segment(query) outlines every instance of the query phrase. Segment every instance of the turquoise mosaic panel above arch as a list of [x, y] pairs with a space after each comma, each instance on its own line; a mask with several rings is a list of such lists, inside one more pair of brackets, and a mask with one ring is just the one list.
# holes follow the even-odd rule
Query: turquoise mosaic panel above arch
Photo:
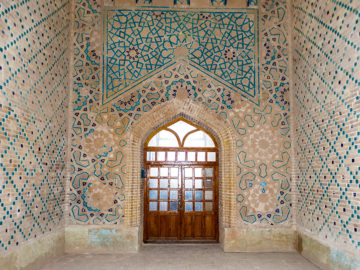
[[103, 73], [104, 77], [102, 95], [103, 104], [110, 102], [147, 79], [180, 61], [186, 61], [195, 69], [206, 74], [247, 99], [258, 105], [260, 98], [259, 81], [258, 24], [258, 11], [250, 9], [244, 10], [229, 10], [222, 12], [207, 12], [199, 10], [172, 10], [160, 8], [138, 10], [114, 9], [105, 9], [104, 22], [104, 44]]
[[[138, 5], [136, 10], [128, 10], [109, 8], [101, 9], [101, 5], [93, 5], [86, 0], [80, 0], [75, 6], [75, 23], [82, 26], [74, 30], [75, 43], [74, 58], [74, 75], [71, 153], [70, 162], [72, 170], [69, 182], [69, 223], [80, 224], [118, 224], [126, 222], [133, 222], [129, 216], [125, 216], [126, 201], [130, 199], [125, 191], [127, 180], [126, 169], [129, 165], [126, 157], [127, 135], [132, 124], [157, 107], [174, 99], [186, 98], [216, 114], [235, 128], [234, 132], [240, 136], [236, 142], [238, 160], [237, 174], [236, 222], [240, 227], [244, 224], [258, 226], [288, 226], [292, 219], [292, 203], [290, 199], [288, 184], [291, 180], [288, 175], [288, 166], [279, 166], [287, 160], [288, 143], [290, 131], [289, 120], [289, 88], [287, 67], [288, 57], [288, 39], [285, 24], [286, 1], [271, 0], [262, 4], [263, 11], [252, 9], [230, 9], [208, 10], [152, 8]], [[239, 37], [232, 22], [226, 24], [227, 20], [241, 16], [248, 19], [242, 26], [251, 25], [255, 36], [255, 45], [250, 42], [246, 49], [250, 51], [261, 47], [261, 106], [257, 106], [259, 97], [258, 84], [255, 84], [255, 98], [250, 98], [225, 81], [221, 82], [216, 76], [216, 69], [208, 71], [201, 67], [195, 67], [190, 58], [192, 50], [199, 49], [193, 45], [196, 40], [188, 26], [192, 19], [202, 17], [194, 22], [214, 26], [207, 34], [211, 37], [212, 32], [220, 31], [224, 38], [223, 42], [238, 41]], [[126, 22], [127, 18], [120, 16], [115, 25], [115, 32], [111, 34], [112, 50], [120, 54], [111, 60], [117, 61], [122, 57], [122, 65], [112, 64], [112, 68], [126, 68], [131, 63], [131, 72], [143, 72], [132, 82], [126, 81], [119, 75], [118, 86], [105, 90], [110, 94], [104, 105], [103, 101], [104, 95], [103, 76], [107, 70], [100, 69], [101, 53], [97, 45], [103, 43], [103, 56], [107, 56], [109, 42], [102, 39], [109, 37], [100, 35], [93, 25], [95, 21], [100, 26], [99, 15], [103, 17], [103, 32], [109, 34], [107, 22], [116, 15], [126, 11], [133, 22], [142, 19], [143, 24]], [[217, 35], [208, 41], [209, 50], [204, 61], [211, 61], [216, 53], [227, 64], [235, 64], [240, 50], [234, 51], [236, 47], [234, 43], [227, 46], [223, 51], [209, 46], [220, 46], [216, 42], [221, 35]], [[257, 155], [252, 158], [249, 147], [252, 143], [249, 138], [256, 128], [257, 132], [251, 139], [265, 137], [268, 145], [278, 145], [275, 149], [282, 150], [276, 158], [265, 158], [264, 149], [260, 147]], [[144, 57], [146, 49], [155, 54], [157, 50], [169, 54], [160, 59], [151, 55], [154, 59], [164, 61], [171, 57], [172, 64], [157, 67], [143, 71], [137, 66], [145, 63], [137, 59]], [[171, 35], [168, 40], [160, 40], [156, 43], [147, 37], [150, 29], [152, 36], [165, 29], [146, 25], [160, 22], [167, 23], [167, 35]], [[95, 189], [101, 185], [102, 198], [109, 196], [105, 207], [92, 197]], [[119, 34], [125, 35], [130, 30], [132, 43], [125, 46], [121, 43], [125, 40], [119, 38]], [[258, 67], [258, 52], [254, 51], [255, 66]], [[263, 135], [268, 128], [272, 129], [273, 135]], [[217, 26], [218, 17], [225, 21], [223, 25]], [[130, 86], [128, 91], [122, 86], [127, 82]], [[113, 186], [114, 194], [106, 194]], [[172, 42], [170, 47], [164, 47], [166, 42]], [[244, 198], [250, 194], [251, 202]], [[256, 174], [256, 179], [246, 178]], [[253, 202], [262, 202], [254, 207]], [[127, 27], [119, 27], [119, 22]], [[163, 39], [167, 36], [160, 32]], [[255, 81], [258, 74], [255, 69]], [[170, 24], [164, 19], [169, 18]], [[119, 44], [125, 47], [120, 49]], [[250, 168], [246, 167], [254, 163]]]

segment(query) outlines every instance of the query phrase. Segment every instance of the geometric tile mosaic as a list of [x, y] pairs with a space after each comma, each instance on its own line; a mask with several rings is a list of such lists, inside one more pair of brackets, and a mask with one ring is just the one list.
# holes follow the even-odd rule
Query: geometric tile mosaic
[[[70, 173], [68, 198], [71, 222], [83, 224], [117, 224], [125, 221], [124, 204], [132, 195], [125, 193], [127, 163], [124, 149], [128, 146], [123, 136], [134, 122], [157, 106], [176, 98], [185, 98], [218, 114], [235, 134], [236, 168], [236, 222], [240, 226], [288, 226], [295, 214], [299, 230], [314, 233], [318, 238], [357, 253], [360, 247], [359, 225], [360, 221], [359, 189], [360, 88], [359, 3], [350, 0], [310, 1], [293, 1], [294, 26], [290, 30], [286, 24], [287, 0], [248, 1], [249, 6], [259, 5], [260, 12], [256, 9], [209, 11], [140, 7], [153, 4], [151, 0], [134, 1], [139, 5], [137, 10], [104, 9], [104, 70], [100, 70], [101, 35], [97, 29], [102, 11], [100, 1], [79, 0], [74, 2], [73, 56], [72, 127], [70, 141]], [[69, 16], [70, 4], [68, 0], [49, 1], [45, 3], [33, 0], [21, 1], [1, 1], [0, 6], [0, 213], [0, 253], [6, 252], [29, 240], [58, 229], [64, 219], [65, 182], [66, 176], [67, 115], [69, 70], [68, 50], [70, 27]], [[294, 104], [292, 114], [294, 118], [294, 176], [290, 178], [291, 162], [289, 76], [288, 63], [289, 31], [293, 31], [295, 43], [292, 53], [294, 65]], [[210, 0], [209, 5], [226, 7], [226, 0]], [[181, 7], [191, 4], [186, 0], [170, 2]], [[291, 200], [290, 194], [295, 194], [296, 202]]]
[[260, 20], [261, 22], [261, 38], [263, 42], [263, 57], [264, 57], [261, 68], [261, 85], [262, 95], [265, 95], [268, 99], [268, 103], [275, 104], [283, 110], [290, 112], [290, 98], [289, 91], [290, 87], [289, 80], [290, 76], [289, 65], [289, 34], [287, 16], [288, 1], [284, 0], [267, 0], [262, 2], [260, 6], [263, 12]]
[[15, 248], [34, 238], [40, 238], [44, 234], [55, 231], [64, 223], [64, 206], [66, 171], [67, 121], [69, 69], [68, 48], [70, 28], [69, 11], [70, 4], [68, 0], [48, 1], [26, 0], [28, 1], [0, 1], [0, 73], [1, 77], [0, 86], [0, 254]]
[[104, 18], [104, 28], [106, 32], [104, 39], [104, 80], [102, 100], [104, 104], [113, 100], [148, 78], [173, 65], [180, 59], [185, 59], [190, 65], [206, 74], [254, 103], [259, 105], [258, 60], [258, 43], [257, 10], [244, 10], [220, 12], [190, 11], [172, 10], [157, 8], [142, 10], [119, 10], [107, 9]]
[[[258, 40], [258, 10], [246, 9], [216, 12], [202, 12], [195, 10], [176, 10], [140, 7], [135, 10], [105, 9], [104, 24], [104, 39], [96, 32], [101, 6], [84, 0], [75, 4], [75, 24], [79, 26], [74, 31], [74, 60], [73, 119], [71, 145], [71, 174], [69, 190], [70, 222], [80, 224], [117, 224], [125, 221], [124, 208], [131, 195], [124, 193], [128, 181], [125, 168], [129, 168], [125, 157], [127, 142], [124, 138], [132, 124], [158, 106], [173, 99], [185, 96], [190, 101], [206, 107], [224, 119], [224, 123], [232, 127], [236, 141], [237, 184], [236, 189], [236, 212], [234, 219], [235, 226], [290, 226], [292, 221], [290, 191], [289, 153], [290, 141], [288, 80], [288, 40], [285, 28], [286, 1], [265, 1], [262, 6], [261, 31], [261, 44]], [[228, 69], [236, 66], [245, 59], [249, 59], [245, 66], [256, 73], [243, 74], [255, 81], [255, 89], [240, 91], [235, 87], [245, 69], [241, 68], [228, 74]], [[105, 69], [99, 72], [101, 50], [97, 46], [103, 42], [104, 63]], [[256, 70], [260, 61], [257, 47], [262, 44], [261, 74]], [[257, 151], [262, 155], [254, 154], [251, 144], [257, 145]], [[271, 154], [271, 144], [276, 144], [276, 153]], [[256, 100], [245, 92], [254, 91]], [[104, 75], [103, 86], [98, 84]], [[272, 131], [270, 137], [264, 130]], [[111, 198], [106, 201], [95, 198]]]
[[295, 175], [297, 199], [297, 223], [299, 227], [337, 246], [342, 246], [352, 252], [360, 252], [360, 206], [359, 202], [360, 176], [359, 142], [360, 138], [360, 49], [359, 22], [360, 7], [358, 1], [326, 1], [326, 3], [312, 0], [308, 1], [293, 1], [294, 19], [293, 33], [296, 45], [293, 50], [294, 70], [294, 94], [295, 104], [293, 113], [295, 120]]
[[211, 0], [211, 5], [214, 6], [219, 6], [223, 5], [221, 6], [226, 6], [227, 2], [227, 0]]
[[238, 191], [236, 199], [238, 206], [241, 220], [248, 224], [270, 225], [271, 226], [291, 220], [291, 210], [292, 206], [291, 193], [290, 167], [291, 163], [290, 158], [290, 153], [291, 145], [290, 136], [289, 115], [285, 112], [277, 111], [273, 111], [276, 107], [268, 104], [260, 108], [244, 108], [241, 114], [232, 119], [232, 123], [238, 135], [236, 142], [237, 160]]
[[[120, 76], [115, 87], [108, 85], [99, 86], [100, 51], [96, 44], [102, 40], [86, 30], [90, 25], [95, 30], [94, 24], [100, 11], [99, 7], [93, 8], [89, 2], [76, 4], [75, 9], [83, 11], [75, 13], [75, 22], [82, 26], [75, 30], [75, 52], [74, 97], [71, 157], [71, 173], [69, 199], [71, 222], [82, 224], [116, 224], [125, 221], [124, 207], [129, 194], [123, 193], [127, 182], [125, 158], [127, 143], [123, 137], [135, 121], [156, 107], [179, 96], [186, 96], [188, 100], [207, 107], [222, 118], [233, 130], [238, 139], [236, 146], [238, 170], [236, 223], [240, 226], [252, 224], [256, 226], [272, 226], [291, 223], [291, 211], [289, 161], [290, 136], [287, 61], [287, 40], [283, 27], [285, 23], [284, 2], [267, 1], [264, 7], [263, 18], [261, 22], [262, 46], [265, 51], [261, 76], [265, 87], [261, 96], [257, 94], [258, 101], [248, 103], [249, 97], [234, 91], [234, 86], [218, 78], [217, 72], [226, 72], [206, 65], [208, 61], [228, 67], [245, 58], [236, 57], [239, 50], [231, 53], [232, 48], [249, 44], [245, 51], [247, 58], [260, 44], [257, 39], [258, 10], [240, 10], [221, 12], [202, 12], [191, 10], [176, 10], [140, 7], [136, 10], [105, 9], [104, 29], [108, 31], [103, 45], [104, 63], [113, 74], [109, 75], [103, 69], [103, 76]], [[277, 144], [277, 155], [269, 156], [270, 144]], [[206, 33], [194, 33], [194, 29], [204, 29], [203, 24], [211, 26]], [[92, 196], [113, 198], [107, 202], [93, 200]], [[254, 40], [238, 40], [247, 36], [250, 27]], [[258, 150], [262, 155], [253, 155], [251, 144], [257, 145]], [[226, 18], [238, 19], [238, 27], [229, 22]], [[207, 42], [208, 54], [203, 43], [206, 37], [214, 37]], [[262, 130], [271, 129], [272, 136], [268, 136]], [[150, 57], [157, 61], [148, 64]], [[254, 176], [253, 182], [249, 182], [249, 176]], [[252, 56], [259, 61], [257, 52]], [[105, 98], [109, 99], [107, 105], [103, 104]], [[197, 49], [201, 54], [194, 58]], [[111, 96], [104, 97], [106, 90]], [[126, 67], [131, 72], [126, 76]], [[151, 35], [161, 35], [158, 39]], [[236, 34], [232, 29], [239, 29]], [[241, 200], [241, 195], [247, 199]]]
[[[179, 97], [209, 108], [231, 126], [236, 138], [236, 222], [242, 226], [263, 226], [288, 225], [295, 212], [299, 229], [352, 251], [359, 252], [360, 245], [359, 226], [360, 219], [359, 190], [360, 87], [359, 6], [356, 1], [332, 0], [324, 4], [317, 0], [293, 1], [295, 45], [292, 52], [294, 64], [294, 161], [294, 178], [290, 179], [291, 159], [288, 54], [288, 30], [285, 19], [287, 0], [247, 1], [251, 7], [259, 4], [260, 12], [254, 9], [221, 11], [177, 10], [141, 7], [137, 10], [105, 9], [104, 70], [100, 70], [99, 46], [101, 39], [98, 29], [101, 7], [98, 1], [79, 0], [74, 3], [74, 76], [70, 163], [69, 215], [75, 223], [116, 224], [124, 221], [123, 203], [132, 196], [125, 194], [126, 168], [124, 150], [128, 143], [122, 138], [130, 125], [157, 106]], [[5, 252], [27, 241], [57, 229], [63, 221], [65, 196], [67, 116], [69, 69], [68, 49], [70, 28], [69, 16], [70, 4], [68, 0], [42, 2], [29, 0], [16, 2], [4, 1], [0, 3], [0, 160], [0, 253]], [[215, 6], [226, 6], [226, 0], [209, 1]], [[142, 0], [135, 3], [151, 5], [152, 0]], [[173, 1], [178, 5], [189, 5], [189, 1]], [[291, 201], [290, 194], [295, 192], [296, 202]], [[104, 85], [99, 85], [103, 71]], [[263, 59], [258, 58], [261, 49]]]

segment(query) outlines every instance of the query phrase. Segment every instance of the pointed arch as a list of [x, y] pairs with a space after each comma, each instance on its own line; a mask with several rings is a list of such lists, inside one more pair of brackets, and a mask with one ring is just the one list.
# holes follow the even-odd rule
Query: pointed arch
[[[177, 143], [178, 147], [188, 147], [184, 144], [188, 141], [189, 136], [192, 137], [195, 133], [199, 133], [201, 135], [199, 139], [200, 147], [217, 147], [217, 143], [215, 139], [212, 134], [201, 127], [195, 124], [180, 115], [178, 118], [176, 118], [168, 123], [152, 132], [149, 136], [145, 141], [144, 146], [147, 147], [155, 147], [166, 146], [171, 147]], [[160, 140], [168, 140], [168, 145], [164, 145]], [[161, 136], [165, 131], [169, 135]]]
[[231, 227], [236, 209], [232, 206], [236, 201], [235, 188], [236, 190], [236, 170], [235, 141], [231, 125], [228, 120], [224, 119], [218, 114], [210, 110], [205, 106], [200, 105], [186, 99], [175, 99], [155, 108], [144, 115], [134, 123], [131, 126], [126, 138], [128, 145], [125, 155], [127, 167], [126, 182], [126, 194], [131, 194], [131, 198], [127, 198], [125, 208], [126, 222], [128, 226], [138, 228], [138, 240], [139, 246], [142, 242], [143, 230], [142, 226], [143, 216], [143, 192], [144, 186], [141, 177], [141, 169], [143, 165], [144, 146], [148, 137], [162, 127], [180, 118], [187, 120], [206, 131], [206, 133], [211, 135], [217, 145], [219, 152], [219, 239], [221, 244], [223, 244], [224, 229]]

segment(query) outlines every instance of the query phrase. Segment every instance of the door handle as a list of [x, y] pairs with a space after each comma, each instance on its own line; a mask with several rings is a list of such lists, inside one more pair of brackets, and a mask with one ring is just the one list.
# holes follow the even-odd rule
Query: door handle
[[179, 195], [178, 200], [178, 208], [181, 212], [183, 209], [181, 202], [181, 195]]
[[183, 209], [182, 205], [181, 204], [181, 200], [179, 200], [178, 203], [178, 207], [181, 212]]

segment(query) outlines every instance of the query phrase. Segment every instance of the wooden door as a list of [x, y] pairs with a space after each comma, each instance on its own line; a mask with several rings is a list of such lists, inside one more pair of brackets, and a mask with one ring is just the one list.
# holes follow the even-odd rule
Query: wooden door
[[215, 209], [217, 206], [215, 187], [217, 187], [217, 183], [215, 175], [216, 173], [216, 166], [203, 166], [199, 165], [191, 166], [187, 165], [182, 167], [183, 176], [182, 181], [182, 203], [185, 203], [182, 212], [181, 240], [217, 240], [217, 217]]
[[217, 212], [217, 193], [216, 166], [192, 165], [178, 165], [174, 164], [161, 166], [153, 164], [147, 166], [147, 171], [145, 199], [145, 228], [144, 239], [146, 242], [167, 241], [182, 241], [186, 242], [203, 241], [218, 241]]
[[218, 153], [216, 144], [212, 137], [197, 126], [182, 119], [177, 119], [153, 133], [145, 143], [144, 154], [144, 162], [146, 170], [146, 176], [144, 186], [144, 242], [166, 242], [170, 241], [187, 242], [218, 242]]
[[145, 240], [178, 240], [180, 237], [180, 219], [181, 214], [180, 210], [181, 204], [181, 171], [179, 167], [173, 166], [159, 166], [153, 165], [147, 166], [147, 171], [145, 199], [145, 215], [144, 219], [145, 223]]

